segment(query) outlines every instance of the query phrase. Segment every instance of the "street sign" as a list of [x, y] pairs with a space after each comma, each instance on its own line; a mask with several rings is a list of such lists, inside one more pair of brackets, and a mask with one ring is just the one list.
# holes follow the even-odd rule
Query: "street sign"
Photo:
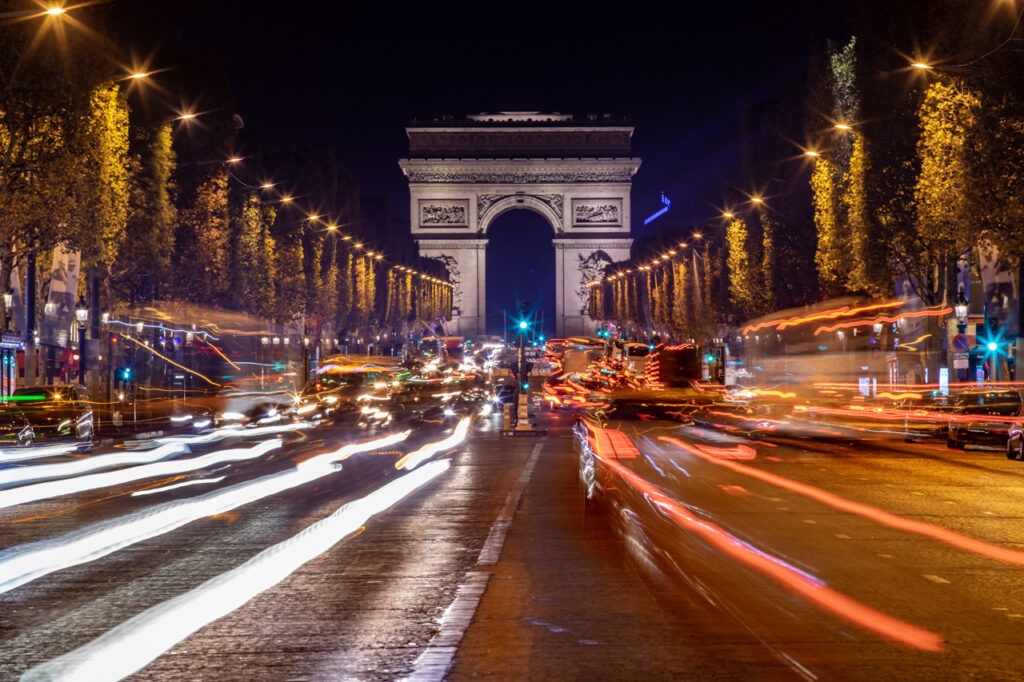
[[953, 369], [967, 369], [969, 366], [969, 354], [964, 352], [962, 353], [954, 353], [953, 358]]
[[959, 334], [954, 337], [953, 342], [954, 349], [958, 352], [962, 353], [970, 350], [975, 345], [976, 341], [975, 336], [963, 334]]

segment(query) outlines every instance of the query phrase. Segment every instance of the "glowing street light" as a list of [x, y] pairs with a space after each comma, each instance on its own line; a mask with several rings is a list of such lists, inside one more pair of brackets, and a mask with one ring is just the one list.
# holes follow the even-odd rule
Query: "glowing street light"
[[836, 123], [834, 126], [835, 129], [844, 131], [848, 131], [852, 130], [852, 126], [848, 124], [844, 123]]
[[724, 213], [723, 211], [722, 217], [729, 219], [735, 218], [733, 213], [729, 211], [725, 211]]
[[234, 164], [238, 163], [242, 161], [242, 157], [233, 157], [226, 159], [227, 163]]
[[44, 15], [53, 16], [57, 16], [65, 14], [66, 10], [62, 7], [53, 6], [47, 9], [43, 12]]
[[283, 203], [287, 203], [293, 201], [293, 197], [289, 196], [285, 196], [281, 198], [281, 202]]
[[762, 198], [758, 196], [753, 196], [750, 201], [756, 204], [761, 204], [764, 202], [763, 198]]
[[128, 75], [127, 78], [133, 80], [139, 80], [144, 79], [150, 76], [150, 74], [146, 72], [143, 72], [135, 72]]
[[333, 231], [337, 229], [338, 227], [337, 225], [333, 224], [329, 224], [326, 229], [330, 231]]
[[808, 150], [804, 152], [804, 156], [815, 158], [816, 157], [820, 157], [821, 155], [818, 151]]
[[692, 234], [693, 238], [698, 240], [702, 239], [702, 234], [698, 232], [696, 232]]
[[919, 70], [932, 70], [933, 66], [923, 62], [915, 62], [911, 64], [911, 68], [912, 67]]
[[261, 189], [265, 190], [270, 189], [274, 187], [273, 183], [266, 182], [261, 185]]

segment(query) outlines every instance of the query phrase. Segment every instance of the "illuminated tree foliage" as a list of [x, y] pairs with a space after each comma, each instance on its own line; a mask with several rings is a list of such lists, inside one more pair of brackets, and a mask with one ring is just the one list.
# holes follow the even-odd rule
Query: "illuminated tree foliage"
[[[182, 298], [210, 305], [224, 305], [230, 301], [227, 292], [230, 282], [229, 261], [230, 230], [228, 210], [228, 178], [226, 170], [218, 169], [204, 175], [183, 206], [179, 203], [179, 224], [176, 237], [176, 257], [175, 268], [178, 278], [178, 293]], [[301, 273], [301, 263], [297, 272]]]
[[727, 262], [730, 302], [734, 310], [749, 317], [758, 311], [760, 294], [758, 284], [758, 271], [751, 266], [749, 235], [746, 224], [741, 218], [736, 217], [730, 221], [726, 231], [726, 239], [728, 251]]
[[234, 241], [232, 250], [232, 294], [235, 307], [263, 316], [273, 316], [274, 275], [276, 271], [273, 252], [274, 244], [269, 229], [276, 215], [272, 208], [263, 206], [255, 192], [248, 192], [233, 221]]
[[81, 248], [84, 262], [92, 269], [106, 268], [113, 264], [125, 236], [129, 199], [128, 170], [128, 107], [117, 85], [109, 84], [97, 88], [91, 93], [89, 112], [80, 142], [80, 191], [77, 210], [77, 235], [71, 242]]
[[767, 312], [775, 309], [777, 302], [778, 281], [776, 275], [777, 262], [776, 257], [776, 232], [778, 227], [774, 220], [770, 217], [767, 211], [762, 210], [759, 215], [762, 235], [761, 253], [760, 284], [761, 294], [759, 304], [761, 312]]
[[961, 248], [974, 246], [973, 219], [971, 199], [976, 183], [970, 158], [975, 152], [973, 143], [981, 104], [977, 94], [957, 83], [935, 82], [929, 86], [919, 111], [921, 133], [917, 149], [920, 162], [920, 170], [914, 192], [918, 220], [917, 229], [923, 238]]
[[690, 303], [691, 299], [688, 277], [688, 270], [685, 260], [672, 262], [673, 292], [671, 311], [671, 326], [676, 335], [680, 337], [692, 336], [691, 325]]
[[117, 260], [116, 273], [120, 291], [130, 299], [150, 299], [158, 294], [157, 286], [170, 276], [171, 249], [177, 218], [177, 210], [172, 199], [172, 178], [176, 163], [176, 155], [172, 148], [172, 130], [169, 123], [154, 130], [136, 133], [137, 145], [142, 148], [136, 155], [132, 168], [128, 213], [124, 240]]
[[301, 319], [306, 312], [306, 289], [303, 270], [303, 252], [301, 240], [296, 238], [280, 242], [277, 253], [277, 264], [274, 313], [274, 319], [280, 323], [292, 323]]

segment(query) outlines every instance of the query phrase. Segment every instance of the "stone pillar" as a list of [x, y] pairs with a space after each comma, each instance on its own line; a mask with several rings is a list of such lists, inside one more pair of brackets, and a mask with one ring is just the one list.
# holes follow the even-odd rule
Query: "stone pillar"
[[443, 262], [448, 269], [454, 286], [452, 319], [448, 322], [451, 334], [474, 339], [485, 332], [486, 280], [485, 259], [487, 239], [419, 239], [418, 243], [421, 257], [434, 258]]
[[599, 322], [589, 319], [588, 312], [590, 290], [589, 283], [603, 276], [605, 268], [609, 264], [629, 259], [632, 239], [611, 237], [599, 239], [556, 238], [553, 242], [556, 252], [556, 290], [558, 294], [556, 305], [556, 336], [561, 338], [579, 335], [591, 335], [596, 329]]

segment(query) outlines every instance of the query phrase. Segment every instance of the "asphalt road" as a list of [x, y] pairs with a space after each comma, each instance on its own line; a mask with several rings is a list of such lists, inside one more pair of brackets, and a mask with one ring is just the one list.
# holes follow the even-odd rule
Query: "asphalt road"
[[[724, 429], [644, 422], [626, 428], [642, 454], [617, 462], [637, 480], [619, 478], [601, 514], [585, 514], [568, 414], [547, 416], [550, 436], [539, 439], [501, 439], [497, 416], [478, 420], [465, 444], [441, 450], [433, 459], [451, 466], [340, 537], [326, 549], [190, 634], [186, 632], [130, 678], [142, 680], [638, 679], [1017, 679], [1024, 649], [1024, 533], [1024, 465], [993, 451], [952, 451], [937, 445], [841, 433], [832, 438], [744, 439]], [[115, 658], [129, 657], [173, 629], [162, 625], [134, 640], [171, 600], [191, 593], [340, 510], [403, 478], [394, 466], [400, 453], [446, 436], [441, 429], [412, 436], [417, 442], [349, 456], [339, 471], [222, 513], [208, 516], [86, 563], [55, 571], [0, 594], [0, 679], [12, 679], [90, 644], [108, 640]], [[7, 552], [108, 520], [296, 468], [294, 464], [371, 434], [325, 427], [284, 437], [285, 445], [254, 460], [194, 476], [226, 475], [226, 479], [133, 498], [129, 492], [158, 485], [156, 479], [0, 509], [0, 542]], [[182, 612], [190, 618], [219, 599], [205, 595]], [[192, 456], [228, 447], [251, 446], [250, 442], [202, 446]], [[0, 582], [11, 577], [0, 562]]]

